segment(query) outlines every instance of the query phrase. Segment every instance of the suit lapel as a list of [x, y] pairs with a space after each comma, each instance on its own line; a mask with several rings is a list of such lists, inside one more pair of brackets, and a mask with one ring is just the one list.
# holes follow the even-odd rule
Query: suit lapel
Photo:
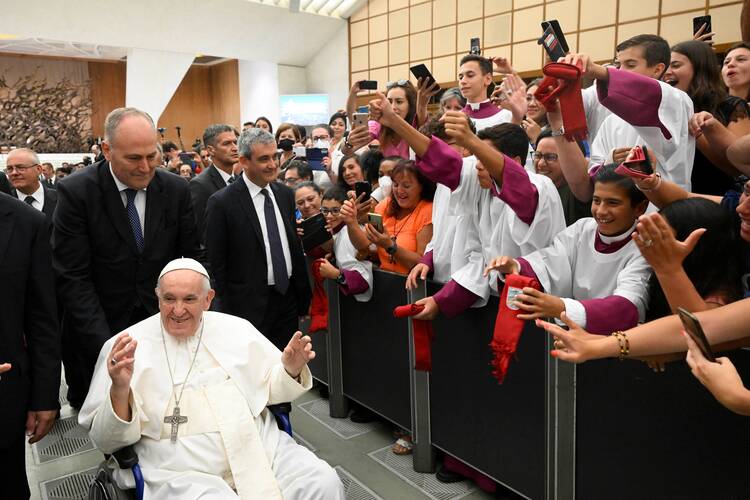
[[15, 221], [15, 217], [12, 216], [12, 212], [7, 205], [11, 200], [3, 198], [7, 195], [0, 193], [0, 261], [3, 260], [7, 247], [12, 238]]
[[126, 214], [121, 195], [118, 191], [112, 175], [109, 170], [109, 162], [102, 162], [98, 167], [98, 172], [100, 188], [102, 192], [103, 204], [108, 217], [112, 223], [116, 230], [134, 253], [138, 253], [133, 233]]
[[43, 213], [50, 218], [52, 217], [56, 203], [56, 193], [53, 189], [43, 186], [44, 194], [44, 204], [42, 208]]
[[157, 236], [157, 229], [162, 226], [160, 223], [163, 216], [166, 205], [167, 205], [163, 188], [159, 175], [155, 173], [154, 177], [147, 187], [146, 212], [144, 219], [145, 223], [144, 234], [144, 252], [149, 249], [152, 243]]
[[[250, 195], [247, 185], [242, 178], [236, 182], [227, 187], [227, 189], [233, 189], [233, 194], [237, 199], [245, 214], [249, 220], [259, 241], [264, 245], [264, 239], [259, 219], [251, 196]], [[265, 254], [263, 254], [263, 258], [265, 259]]]
[[223, 179], [216, 166], [212, 164], [209, 170], [209, 175], [215, 188], [219, 190], [227, 186], [227, 185]]

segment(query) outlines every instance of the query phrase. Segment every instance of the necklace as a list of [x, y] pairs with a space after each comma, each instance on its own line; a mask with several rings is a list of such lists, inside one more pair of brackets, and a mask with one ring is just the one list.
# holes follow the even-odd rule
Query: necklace
[[170, 378], [172, 382], [172, 392], [175, 396], [175, 406], [172, 415], [168, 415], [164, 417], [164, 423], [171, 424], [171, 431], [170, 442], [176, 443], [179, 425], [188, 422], [188, 416], [181, 416], [179, 405], [186, 385], [191, 372], [196, 360], [200, 348], [203, 332], [204, 324], [201, 320], [201, 328], [198, 340], [198, 344], [188, 371], [182, 385], [179, 396], [175, 395], [174, 386], [175, 384], [167, 349], [163, 326], [160, 321], [161, 333], [169, 370]]
[[[401, 223], [401, 228], [396, 229], [396, 225], [398, 221], [394, 218], [394, 222], [393, 226], [394, 230], [394, 234], [390, 237], [394, 244], [396, 244], [397, 238], [400, 233], [404, 228], [415, 211], [417, 207], [415, 206], [413, 210], [406, 216], [402, 224]], [[395, 255], [391, 254], [389, 257], [389, 262], [393, 264], [395, 261]]]

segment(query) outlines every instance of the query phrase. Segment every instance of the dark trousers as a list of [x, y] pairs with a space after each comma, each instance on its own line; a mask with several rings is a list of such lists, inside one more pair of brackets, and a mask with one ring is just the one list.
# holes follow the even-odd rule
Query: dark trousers
[[269, 288], [268, 302], [265, 315], [261, 324], [257, 326], [258, 330], [278, 348], [283, 351], [294, 333], [299, 329], [298, 322], [298, 314], [297, 297], [294, 288], [290, 285], [285, 294], [281, 294], [272, 287]]
[[30, 496], [30, 492], [27, 479], [25, 465], [25, 442], [24, 429], [18, 429], [18, 437], [8, 448], [0, 448], [0, 462], [3, 468], [1, 476], [3, 480], [0, 490], [0, 495], [3, 499], [14, 500], [27, 500]]

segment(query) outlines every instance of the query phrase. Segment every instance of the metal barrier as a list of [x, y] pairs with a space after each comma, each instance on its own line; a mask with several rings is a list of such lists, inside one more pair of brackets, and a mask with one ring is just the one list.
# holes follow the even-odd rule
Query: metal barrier
[[[339, 293], [334, 281], [326, 280], [329, 297], [329, 330], [312, 337], [319, 357], [324, 343], [327, 373], [315, 375], [320, 380], [328, 380], [332, 417], [347, 417], [350, 398], [413, 434], [414, 445], [414, 468], [419, 472], [434, 472], [436, 448], [453, 456], [527, 498], [543, 499], [608, 498], [749, 498], [750, 478], [744, 471], [744, 458], [750, 448], [750, 419], [735, 415], [721, 407], [690, 373], [684, 363], [671, 363], [664, 374], [654, 374], [642, 362], [601, 360], [576, 367], [550, 358], [551, 338], [531, 323], [525, 327], [505, 381], [501, 386], [491, 375], [489, 344], [498, 307], [498, 297], [491, 298], [487, 307], [469, 310], [453, 320], [440, 317], [433, 322], [432, 373], [414, 371], [414, 354], [410, 321], [392, 318], [393, 308], [435, 293], [442, 284], [429, 282], [407, 294], [404, 276], [375, 270], [372, 301], [360, 303]], [[731, 353], [742, 378], [750, 378], [750, 351]]]

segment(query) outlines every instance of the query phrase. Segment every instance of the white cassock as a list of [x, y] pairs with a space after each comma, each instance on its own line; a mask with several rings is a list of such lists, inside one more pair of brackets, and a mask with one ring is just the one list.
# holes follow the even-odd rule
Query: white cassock
[[[451, 205], [459, 219], [456, 231], [456, 241], [478, 241], [481, 246], [481, 255], [472, 254], [469, 262], [462, 268], [453, 270], [452, 279], [481, 298], [484, 304], [491, 293], [497, 294], [497, 284], [498, 274], [493, 271], [488, 278], [482, 276], [486, 265], [493, 258], [503, 255], [523, 255], [549, 245], [555, 235], [565, 228], [565, 219], [559, 195], [553, 183], [548, 177], [525, 171], [538, 193], [538, 200], [532, 223], [528, 224], [521, 220], [510, 205], [479, 185], [476, 168], [476, 158], [472, 156], [464, 159], [460, 185], [452, 192], [453, 199]], [[510, 172], [509, 163], [514, 161], [506, 156], [506, 167]], [[503, 186], [508, 185], [511, 181], [504, 177]]]
[[470, 251], [470, 246], [465, 242], [459, 242], [455, 244], [456, 226], [459, 218], [453, 214], [449, 206], [451, 201], [451, 190], [443, 184], [437, 182], [432, 208], [433, 233], [432, 238], [426, 247], [425, 253], [432, 252], [433, 270], [433, 280], [444, 283], [450, 279], [452, 269], [457, 266], [462, 267], [466, 261], [466, 257]]
[[[609, 82], [601, 86], [598, 82], [600, 106], [607, 106], [611, 112], [601, 123], [591, 147], [590, 167], [611, 162], [613, 149], [645, 144], [655, 154], [657, 161], [656, 171], [664, 178], [691, 192], [691, 178], [695, 147], [695, 140], [689, 133], [688, 123], [693, 113], [693, 102], [686, 93], [663, 82], [634, 73], [609, 69]], [[606, 91], [603, 95], [600, 90], [606, 87]]]
[[588, 139], [589, 145], [593, 144], [604, 120], [611, 114], [611, 111], [602, 105], [599, 101], [596, 85], [591, 86], [582, 90], [582, 95], [586, 120], [588, 132]]
[[596, 221], [590, 217], [579, 220], [558, 234], [550, 246], [524, 256], [545, 291], [564, 300], [568, 317], [585, 328], [591, 328], [594, 320], [594, 332], [606, 333], [625, 328], [621, 325], [624, 320], [630, 326], [643, 321], [648, 300], [648, 283], [651, 273], [651, 269], [630, 237], [632, 230], [617, 237], [598, 236], [601, 247], [609, 247], [615, 250], [608, 253], [599, 252], [595, 245], [598, 230]]
[[[162, 338], [160, 315], [155, 314], [126, 330], [138, 342], [131, 385], [131, 422], [124, 422], [114, 413], [109, 395], [111, 383], [106, 364], [116, 336], [105, 343], [100, 353], [89, 393], [79, 415], [79, 424], [90, 429], [91, 440], [105, 454], [134, 443], [145, 481], [145, 498], [160, 499], [344, 499], [343, 486], [332, 468], [279, 429], [266, 405], [294, 400], [311, 387], [311, 375], [307, 367], [301, 372], [301, 384], [288, 375], [280, 361], [281, 352], [244, 319], [216, 312], [203, 312], [204, 334], [198, 348], [198, 334], [181, 341], [165, 333]], [[171, 414], [197, 348], [197, 355], [180, 402], [180, 414], [189, 420], [179, 426], [177, 442], [170, 441], [172, 426], [163, 421]], [[114, 476], [120, 487], [134, 487], [132, 473], [117, 469]], [[175, 383], [172, 387], [165, 347], [168, 351]]]
[[[338, 268], [344, 273], [347, 282], [346, 289], [353, 294], [356, 300], [360, 302], [366, 302], [371, 299], [373, 291], [373, 278], [372, 263], [368, 260], [356, 260], [357, 250], [351, 242], [347, 229], [344, 227], [333, 235], [334, 244], [333, 248]], [[368, 289], [358, 292], [363, 289], [366, 283]]]
[[507, 123], [511, 122], [513, 117], [512, 113], [508, 110], [499, 108], [488, 99], [480, 103], [467, 103], [462, 111], [469, 116], [473, 123], [477, 132], [503, 123]]

